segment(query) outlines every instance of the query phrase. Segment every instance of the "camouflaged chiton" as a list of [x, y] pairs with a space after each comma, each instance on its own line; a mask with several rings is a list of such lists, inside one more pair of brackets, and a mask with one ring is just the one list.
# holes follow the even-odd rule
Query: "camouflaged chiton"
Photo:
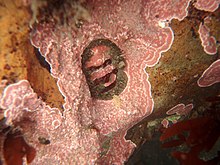
[[122, 51], [116, 44], [111, 41], [107, 39], [97, 39], [90, 42], [90, 43], [84, 50], [82, 56], [82, 68], [84, 75], [85, 73], [86, 80], [90, 90], [91, 96], [94, 98], [104, 100], [108, 100], [112, 99], [114, 95], [119, 95], [125, 88], [127, 84], [128, 79], [126, 73], [123, 71], [126, 65], [125, 59], [122, 55]]

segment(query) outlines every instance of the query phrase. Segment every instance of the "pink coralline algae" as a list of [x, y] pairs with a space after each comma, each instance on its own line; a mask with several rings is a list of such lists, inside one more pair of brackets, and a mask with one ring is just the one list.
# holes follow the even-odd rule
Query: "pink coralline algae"
[[182, 103], [180, 104], [179, 104], [175, 106], [166, 112], [167, 115], [171, 115], [175, 114], [180, 115], [185, 115], [189, 114], [189, 113], [193, 108], [193, 104], [192, 103], [185, 105]]
[[42, 117], [47, 116], [47, 120], [41, 120], [41, 124], [46, 127], [51, 130], [56, 129], [61, 123], [62, 116], [60, 112], [61, 111], [56, 108], [50, 108], [37, 97], [36, 92], [35, 94], [30, 86], [28, 81], [24, 80], [14, 84], [6, 87], [0, 103], [1, 107], [2, 108], [7, 110], [4, 111], [4, 115], [7, 119], [6, 124], [10, 125], [14, 125], [14, 123], [18, 122], [22, 122], [22, 119], [23, 121], [25, 115], [30, 116], [30, 114], [36, 114], [33, 112], [42, 111], [43, 111], [39, 117], [39, 118]]
[[194, 5], [197, 9], [206, 11], [210, 12], [214, 12], [219, 6], [220, 2], [220, 0], [197, 0], [195, 4]]
[[204, 23], [200, 23], [199, 30], [198, 32], [205, 52], [208, 54], [212, 55], [217, 53], [217, 46], [215, 37], [211, 36], [210, 34], [210, 30], [207, 26], [206, 24], [210, 21], [211, 18], [210, 17], [206, 17], [204, 20]]
[[[168, 24], [174, 18], [181, 20], [187, 16], [187, 10], [190, 0], [183, 0], [177, 1], [167, 0], [157, 1], [153, 0], [145, 1], [136, 1], [132, 0], [126, 1], [94, 1], [84, 2], [85, 7], [81, 6], [74, 7], [71, 11], [77, 9], [83, 13], [81, 19], [69, 17], [68, 25], [64, 23], [60, 23], [51, 17], [47, 21], [39, 23], [33, 30], [31, 34], [31, 41], [34, 46], [38, 48], [41, 53], [50, 65], [52, 76], [58, 79], [57, 84], [65, 99], [64, 109], [62, 113], [59, 109], [50, 107], [34, 94], [27, 80], [23, 80], [6, 88], [1, 101], [1, 106], [4, 110], [7, 124], [19, 127], [24, 135], [26, 141], [37, 150], [36, 156], [32, 163], [39, 164], [123, 164], [132, 152], [135, 146], [131, 141], [125, 140], [126, 133], [129, 128], [142, 119], [152, 113], [154, 104], [151, 94], [151, 86], [148, 80], [148, 75], [145, 71], [145, 67], [152, 67], [159, 61], [161, 54], [169, 49], [173, 41], [173, 33]], [[38, 139], [45, 139], [49, 142], [45, 145]], [[193, 108], [190, 103], [189, 107]]]
[[203, 87], [207, 87], [220, 82], [220, 59], [217, 60], [210, 65], [203, 73], [201, 77], [199, 78], [197, 82], [198, 86]]
[[168, 128], [169, 124], [169, 121], [167, 119], [163, 119], [161, 122], [161, 124], [162, 124], [164, 128]]
[[[51, 108], [45, 104], [42, 100], [37, 97], [32, 96], [36, 96], [27, 80], [23, 80], [15, 84], [10, 85], [6, 88], [3, 97], [1, 101], [1, 105], [5, 110], [6, 123], [9, 125], [22, 128], [23, 135], [28, 143], [37, 150], [36, 157], [32, 163], [35, 164], [68, 164], [72, 162], [83, 164], [90, 163], [94, 162], [97, 158], [100, 151], [100, 143], [98, 139], [97, 132], [95, 129], [92, 129], [79, 127], [80, 124], [79, 121], [80, 116], [77, 115], [77, 113], [73, 113], [69, 111], [62, 115], [60, 111], [56, 108]], [[50, 144], [46, 145], [42, 144], [42, 139], [49, 140]]]

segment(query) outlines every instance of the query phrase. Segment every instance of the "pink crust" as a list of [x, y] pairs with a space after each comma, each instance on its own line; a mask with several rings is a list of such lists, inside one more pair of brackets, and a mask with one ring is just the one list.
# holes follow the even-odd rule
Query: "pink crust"
[[218, 60], [217, 60], [210, 65], [203, 73], [201, 77], [199, 78], [197, 82], [198, 86], [203, 87], [207, 87], [220, 82], [220, 59]]
[[6, 121], [8, 125], [13, 125], [23, 120], [26, 115], [28, 116], [34, 114], [38, 111], [40, 112], [42, 116], [41, 115], [42, 119], [46, 117], [46, 120], [41, 120], [41, 124], [51, 130], [56, 129], [61, 123], [61, 114], [59, 110], [55, 108], [49, 108], [42, 100], [37, 97], [36, 93], [34, 93], [28, 81], [27, 80], [23, 80], [19, 82], [18, 83], [7, 86], [4, 91], [2, 98], [0, 101], [0, 108], [5, 109], [4, 111], [4, 115], [7, 119]]
[[217, 49], [216, 40], [213, 36], [210, 36], [210, 30], [205, 24], [209, 22], [207, 21], [210, 21], [211, 18], [210, 17], [206, 17], [204, 20], [204, 25], [203, 23], [200, 23], [199, 29], [198, 33], [199, 33], [202, 44], [203, 47], [205, 52], [208, 54], [213, 55], [217, 53]]
[[197, 0], [195, 4], [194, 5], [197, 9], [206, 11], [210, 12], [214, 12], [219, 6], [220, 2], [220, 0]]
[[161, 124], [162, 124], [164, 128], [168, 128], [169, 124], [169, 121], [167, 119], [163, 119], [161, 122]]
[[179, 104], [175, 106], [166, 112], [167, 115], [171, 115], [175, 114], [180, 115], [185, 115], [189, 114], [189, 113], [193, 108], [193, 104], [189, 104], [185, 106], [185, 105], [181, 103], [182, 104]]
[[[33, 98], [32, 95], [35, 95], [29, 84], [27, 80], [22, 80], [15, 84], [8, 86], [5, 90], [3, 96], [0, 107], [6, 109], [4, 114], [7, 120], [6, 122], [10, 125], [19, 126], [29, 144], [33, 146], [38, 152], [36, 158], [37, 162], [34, 161], [33, 164], [72, 164], [69, 162], [76, 162], [80, 164], [88, 164], [88, 160], [92, 162], [97, 159], [100, 148], [97, 133], [94, 129], [86, 129], [82, 131], [82, 127], [79, 127], [79, 117], [76, 113], [74, 114], [69, 111], [65, 113], [64, 117], [57, 108], [51, 108], [39, 99], [37, 97]], [[46, 146], [38, 141], [39, 138], [44, 138], [50, 140], [50, 144]], [[32, 110], [33, 106], [36, 106], [35, 111]], [[65, 120], [66, 117], [69, 120]], [[59, 155], [58, 157], [55, 155]]]
[[[58, 86], [65, 99], [63, 117], [59, 114], [57, 109], [52, 109], [40, 100], [35, 97], [35, 101], [39, 101], [41, 110], [31, 111], [28, 104], [21, 106], [14, 101], [9, 106], [10, 98], [22, 100], [27, 94], [15, 93], [11, 89], [14, 85], [7, 87], [11, 90], [6, 90], [3, 99], [3, 107], [14, 115], [6, 116], [8, 121], [12, 120], [16, 123], [16, 113], [20, 114], [19, 122], [24, 116], [34, 122], [21, 126], [25, 134], [27, 140], [35, 147], [38, 152], [33, 164], [43, 164], [47, 162], [54, 164], [93, 164], [98, 161], [101, 164], [122, 164], [129, 157], [135, 145], [130, 141], [126, 141], [124, 137], [128, 128], [152, 113], [154, 103], [151, 94], [151, 87], [148, 79], [148, 75], [145, 71], [145, 66], [153, 66], [159, 61], [162, 52], [167, 51], [170, 47], [173, 41], [173, 33], [167, 22], [174, 18], [181, 20], [187, 15], [187, 10], [190, 0], [182, 0], [173, 2], [173, 0], [155, 1], [156, 0], [140, 1], [131, 0], [122, 2], [96, 0], [87, 2], [91, 10], [89, 22], [84, 22], [83, 26], [78, 29], [60, 25], [56, 25], [51, 22], [39, 24], [32, 34], [32, 44], [38, 48], [51, 66], [51, 72], [54, 77], [58, 79]], [[81, 55], [86, 46], [93, 40], [100, 38], [107, 38], [119, 46], [123, 51], [123, 55], [127, 64], [125, 71], [128, 77], [128, 81], [127, 86], [120, 95], [111, 100], [100, 100], [92, 99], [83, 73], [81, 69]], [[42, 137], [48, 138], [51, 142], [48, 146], [43, 146], [35, 139]], [[22, 81], [17, 84], [16, 88], [22, 88], [27, 85], [27, 81]], [[110, 137], [110, 141], [108, 147], [103, 149], [103, 142]], [[162, 21], [164, 24], [163, 28], [160, 27]], [[104, 149], [105, 155], [100, 156]], [[33, 91], [26, 92], [34, 95]], [[51, 130], [51, 123], [53, 126]]]

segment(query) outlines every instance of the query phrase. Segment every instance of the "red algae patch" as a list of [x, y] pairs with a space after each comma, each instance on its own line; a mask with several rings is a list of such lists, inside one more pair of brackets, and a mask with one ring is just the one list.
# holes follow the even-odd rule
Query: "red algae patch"
[[[178, 160], [180, 164], [207, 164], [214, 165], [219, 164], [219, 154], [217, 154], [217, 149], [216, 151], [216, 155], [218, 156], [209, 156], [208, 160], [200, 156], [202, 155], [204, 151], [207, 152], [213, 152], [212, 150], [215, 148], [219, 138], [220, 134], [218, 130], [219, 130], [219, 121], [216, 116], [204, 116], [206, 117], [201, 117], [183, 121], [181, 121], [163, 130], [162, 134], [159, 141], [163, 141], [162, 147], [165, 148], [173, 148], [171, 155]], [[187, 151], [183, 151], [175, 149], [175, 147], [181, 147], [187, 148]], [[216, 115], [215, 112], [214, 115]]]
[[36, 150], [32, 147], [27, 144], [21, 134], [17, 132], [18, 133], [8, 133], [8, 134], [4, 142], [4, 158], [7, 165], [22, 165], [27, 163], [29, 164], [32, 162], [36, 155]]

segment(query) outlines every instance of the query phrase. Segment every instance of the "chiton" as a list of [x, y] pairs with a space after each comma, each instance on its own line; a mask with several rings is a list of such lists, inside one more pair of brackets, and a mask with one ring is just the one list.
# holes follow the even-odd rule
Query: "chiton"
[[91, 41], [88, 46], [84, 50], [82, 56], [82, 70], [86, 78], [87, 83], [92, 97], [96, 99], [104, 100], [108, 100], [113, 99], [113, 95], [119, 95], [125, 88], [127, 84], [128, 78], [124, 70], [126, 66], [126, 61], [122, 54], [122, 50], [113, 42], [108, 39], [96, 39]]

